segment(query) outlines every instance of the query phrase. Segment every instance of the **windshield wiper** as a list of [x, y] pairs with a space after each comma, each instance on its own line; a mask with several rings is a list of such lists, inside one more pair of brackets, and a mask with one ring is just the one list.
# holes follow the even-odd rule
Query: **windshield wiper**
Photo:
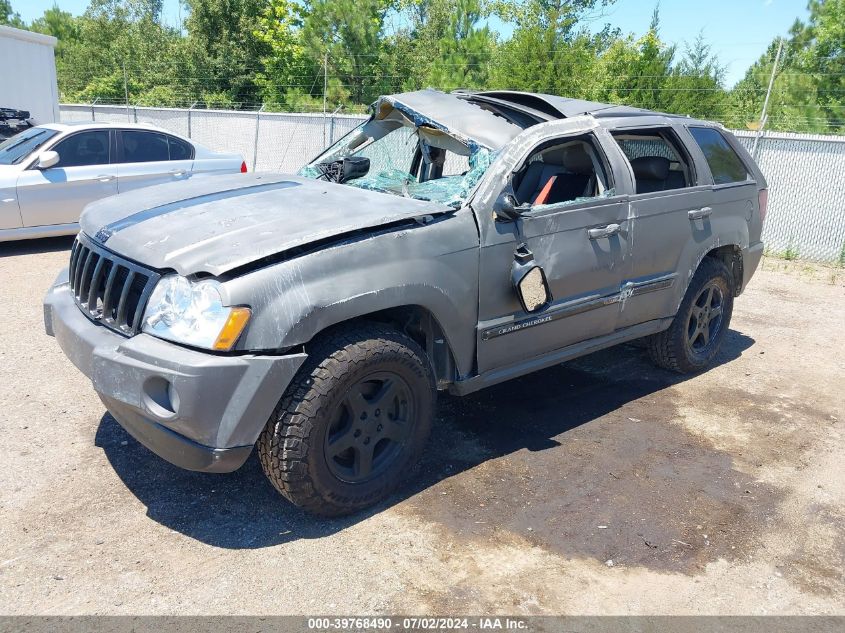
[[17, 142], [7, 147], [2, 150], [4, 152], [8, 152], [13, 149], [29, 141], [36, 139], [40, 136], [44, 136], [44, 131], [29, 137], [24, 138]]

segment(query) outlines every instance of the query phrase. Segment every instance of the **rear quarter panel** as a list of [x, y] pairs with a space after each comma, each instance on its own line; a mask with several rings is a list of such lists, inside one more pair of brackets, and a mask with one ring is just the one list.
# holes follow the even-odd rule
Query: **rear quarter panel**
[[730, 145], [738, 154], [748, 170], [756, 184], [753, 201], [754, 211], [752, 219], [749, 223], [749, 240], [752, 245], [761, 241], [762, 237], [763, 222], [760, 216], [759, 202], [759, 198], [757, 194], [761, 189], [768, 189], [768, 184], [762, 171], [752, 156], [732, 133], [726, 130], [721, 130]]
[[226, 173], [239, 172], [244, 159], [240, 154], [232, 153], [223, 153], [215, 152], [201, 145], [194, 144], [194, 156], [192, 170], [194, 174], [203, 173]]
[[192, 169], [193, 174], [234, 173], [239, 172], [243, 161], [240, 157], [228, 158], [225, 157], [221, 158], [202, 158], [196, 157], [193, 162]]
[[693, 229], [693, 239], [688, 242], [679, 261], [678, 273], [681, 283], [677, 285], [676, 306], [680, 304], [686, 289], [701, 261], [711, 250], [724, 246], [734, 246], [740, 249], [746, 249], [751, 245], [759, 242], [762, 228], [759, 212], [758, 190], [766, 186], [764, 177], [754, 161], [732, 134], [720, 127], [705, 123], [704, 126], [712, 127], [720, 132], [739, 156], [751, 176], [750, 180], [720, 185], [714, 184], [710, 169], [702, 150], [689, 132], [687, 125], [677, 125], [676, 129], [694, 161], [700, 184], [709, 184], [710, 190], [708, 205], [714, 210], [708, 218], [691, 222]]

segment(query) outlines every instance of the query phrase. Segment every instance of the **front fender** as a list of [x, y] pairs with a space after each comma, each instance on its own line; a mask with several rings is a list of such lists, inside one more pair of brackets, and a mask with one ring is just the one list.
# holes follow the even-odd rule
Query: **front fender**
[[430, 312], [441, 326], [461, 375], [467, 374], [473, 367], [478, 299], [478, 234], [469, 209], [424, 225], [413, 225], [358, 238], [266, 267], [226, 282], [229, 298], [235, 305], [251, 305], [254, 315], [238, 347], [245, 350], [275, 350], [306, 344], [327, 327], [382, 310], [404, 306], [421, 306]]

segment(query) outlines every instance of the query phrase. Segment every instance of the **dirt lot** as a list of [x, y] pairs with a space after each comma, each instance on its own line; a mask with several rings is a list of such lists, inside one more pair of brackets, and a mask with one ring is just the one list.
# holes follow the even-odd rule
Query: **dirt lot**
[[371, 512], [342, 521], [315, 520], [275, 495], [254, 458], [232, 475], [198, 475], [169, 466], [134, 441], [109, 417], [88, 383], [43, 332], [41, 298], [68, 255], [69, 239], [0, 245], [0, 431], [3, 441], [0, 481], [0, 612], [11, 614], [372, 613], [511, 614], [703, 614], [845, 614], [845, 436], [845, 271], [768, 260], [736, 305], [732, 327], [717, 368], [687, 380], [651, 368], [637, 347], [615, 348], [463, 399], [442, 398], [436, 429], [419, 478], [397, 496]]

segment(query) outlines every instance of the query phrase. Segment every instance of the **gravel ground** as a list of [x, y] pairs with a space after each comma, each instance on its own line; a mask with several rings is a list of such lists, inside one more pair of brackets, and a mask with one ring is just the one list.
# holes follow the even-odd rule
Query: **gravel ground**
[[0, 432], [4, 438], [0, 476], [0, 612], [7, 614], [204, 614], [423, 613], [454, 614], [845, 614], [845, 481], [843, 477], [845, 406], [845, 270], [768, 260], [736, 305], [732, 326], [716, 368], [686, 379], [653, 369], [636, 346], [616, 348], [461, 399], [443, 397], [435, 431], [420, 474], [404, 491], [373, 511], [343, 520], [318, 520], [301, 513], [275, 494], [253, 456], [242, 470], [225, 476], [183, 472], [156, 457], [128, 436], [105, 411], [90, 385], [43, 332], [41, 298], [68, 256], [69, 239], [0, 245]]

